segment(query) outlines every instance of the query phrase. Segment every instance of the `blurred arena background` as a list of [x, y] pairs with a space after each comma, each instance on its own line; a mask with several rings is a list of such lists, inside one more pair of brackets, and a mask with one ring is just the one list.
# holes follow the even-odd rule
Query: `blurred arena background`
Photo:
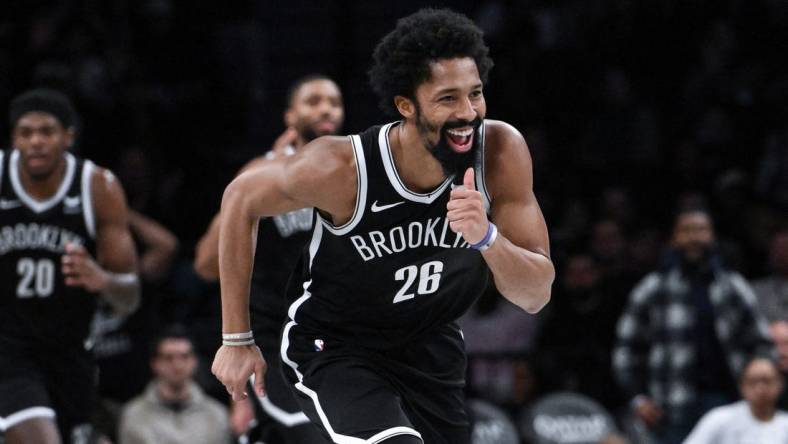
[[[775, 263], [788, 257], [788, 81], [782, 60], [788, 52], [788, 3], [780, 0], [665, 0], [647, 3], [627, 0], [348, 1], [25, 0], [6, 0], [0, 9], [0, 132], [9, 140], [7, 105], [13, 96], [35, 85], [59, 88], [71, 96], [81, 117], [76, 151], [119, 174], [131, 207], [157, 221], [176, 235], [179, 248], [166, 268], [146, 279], [143, 308], [129, 319], [105, 322], [98, 341], [103, 373], [116, 376], [100, 380], [104, 407], [97, 420], [112, 439], [114, 417], [124, 402], [141, 392], [148, 379], [148, 342], [161, 327], [175, 323], [186, 325], [195, 337], [202, 363], [197, 380], [218, 399], [227, 399], [207, 369], [220, 338], [218, 286], [201, 281], [192, 270], [193, 247], [218, 208], [223, 188], [242, 164], [265, 151], [284, 129], [281, 117], [288, 85], [301, 76], [317, 72], [332, 76], [343, 90], [346, 110], [344, 133], [355, 133], [384, 120], [366, 78], [374, 45], [397, 19], [427, 5], [448, 7], [468, 15], [483, 29], [495, 64], [485, 91], [489, 117], [513, 123], [526, 137], [534, 163], [535, 189], [550, 229], [552, 253], [558, 272], [551, 305], [537, 316], [512, 311], [492, 288], [463, 321], [470, 355], [468, 396], [487, 402], [479, 414], [489, 427], [477, 430], [477, 443], [542, 442], [533, 429], [532, 406], [548, 393], [573, 392], [595, 400], [599, 411], [618, 420], [617, 428], [637, 427], [626, 420], [629, 401], [614, 381], [610, 362], [618, 320], [637, 281], [661, 265], [677, 208], [700, 203], [711, 210], [724, 263], [753, 282], [777, 276]], [[640, 442], [636, 431], [629, 431], [632, 442]], [[588, 426], [604, 427], [602, 418]], [[505, 441], [514, 432], [520, 441]]]

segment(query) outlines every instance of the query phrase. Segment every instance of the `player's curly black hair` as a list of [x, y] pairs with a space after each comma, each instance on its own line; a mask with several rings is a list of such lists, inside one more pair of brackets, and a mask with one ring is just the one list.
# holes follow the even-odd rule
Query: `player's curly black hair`
[[383, 111], [394, 115], [398, 114], [392, 99], [398, 95], [415, 99], [415, 89], [423, 82], [430, 78], [430, 63], [438, 60], [461, 57], [470, 57], [475, 60], [482, 82], [486, 82], [488, 73], [494, 64], [488, 54], [489, 50], [483, 39], [482, 31], [467, 17], [447, 9], [439, 9], [425, 8], [398, 21], [395, 29], [385, 36], [377, 46], [373, 55], [374, 63], [369, 72], [370, 85], [380, 98], [380, 106]]

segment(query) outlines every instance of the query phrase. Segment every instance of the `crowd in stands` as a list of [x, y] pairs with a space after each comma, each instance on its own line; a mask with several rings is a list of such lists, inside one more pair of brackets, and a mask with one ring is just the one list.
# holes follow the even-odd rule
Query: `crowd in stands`
[[[469, 354], [468, 396], [489, 401], [518, 422], [538, 399], [555, 392], [572, 392], [590, 398], [616, 418], [620, 431], [605, 442], [661, 442], [726, 443], [720, 434], [742, 433], [750, 425], [786, 433], [785, 414], [755, 409], [754, 405], [788, 406], [782, 380], [788, 373], [788, 118], [788, 79], [782, 65], [788, 39], [788, 2], [757, 0], [631, 2], [627, 0], [431, 1], [469, 14], [484, 30], [495, 65], [485, 91], [490, 117], [508, 121], [523, 131], [533, 157], [535, 189], [550, 230], [552, 257], [558, 271], [550, 305], [536, 316], [517, 310], [491, 288], [462, 320]], [[172, 416], [212, 427], [210, 432], [226, 437], [244, 428], [227, 420], [227, 394], [207, 368], [220, 341], [218, 285], [200, 280], [192, 268], [194, 244], [218, 209], [223, 188], [241, 164], [264, 151], [282, 130], [280, 113], [288, 83], [300, 75], [324, 71], [347, 92], [345, 133], [356, 133], [381, 120], [365, 78], [373, 43], [398, 18], [423, 5], [410, 0], [380, 5], [375, 2], [242, 0], [230, 2], [190, 2], [175, 0], [41, 0], [4, 4], [0, 24], [0, 104], [31, 86], [51, 86], [69, 93], [81, 116], [76, 150], [119, 174], [132, 211], [131, 226], [139, 252], [144, 301], [136, 314], [118, 319], [101, 310], [94, 321], [102, 407], [94, 416], [107, 441], [145, 444], [146, 426], [166, 435]], [[749, 407], [759, 422], [731, 425], [725, 418]], [[540, 442], [520, 429], [522, 442]], [[739, 432], [714, 430], [723, 426], [740, 427]], [[0, 132], [8, 135], [7, 118], [2, 118]], [[209, 433], [185, 426], [182, 433]]]

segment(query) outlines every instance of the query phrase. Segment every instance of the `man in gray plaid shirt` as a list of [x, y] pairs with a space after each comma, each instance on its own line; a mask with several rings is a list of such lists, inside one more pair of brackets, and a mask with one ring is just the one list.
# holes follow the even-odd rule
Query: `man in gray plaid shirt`
[[619, 321], [617, 331], [618, 340], [613, 353], [613, 366], [616, 379], [631, 398], [634, 412], [653, 432], [658, 442], [665, 444], [681, 443], [702, 414], [714, 407], [734, 401], [737, 397], [736, 379], [752, 355], [772, 355], [773, 348], [768, 336], [766, 321], [758, 311], [753, 291], [742, 276], [723, 267], [714, 251], [715, 237], [710, 215], [703, 209], [694, 208], [680, 211], [675, 220], [672, 243], [674, 252], [665, 267], [646, 276], [632, 291], [628, 305]]

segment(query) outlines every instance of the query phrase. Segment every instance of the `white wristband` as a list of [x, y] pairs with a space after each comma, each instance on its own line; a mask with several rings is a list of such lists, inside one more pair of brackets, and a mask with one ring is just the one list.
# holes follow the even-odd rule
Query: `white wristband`
[[225, 340], [241, 340], [252, 339], [253, 337], [253, 333], [251, 330], [246, 332], [240, 333], [223, 333], [222, 335], [222, 339]]
[[243, 346], [254, 345], [255, 343], [254, 339], [247, 339], [249, 340], [237, 341], [232, 341], [224, 340], [223, 339], [222, 344], [226, 346]]

